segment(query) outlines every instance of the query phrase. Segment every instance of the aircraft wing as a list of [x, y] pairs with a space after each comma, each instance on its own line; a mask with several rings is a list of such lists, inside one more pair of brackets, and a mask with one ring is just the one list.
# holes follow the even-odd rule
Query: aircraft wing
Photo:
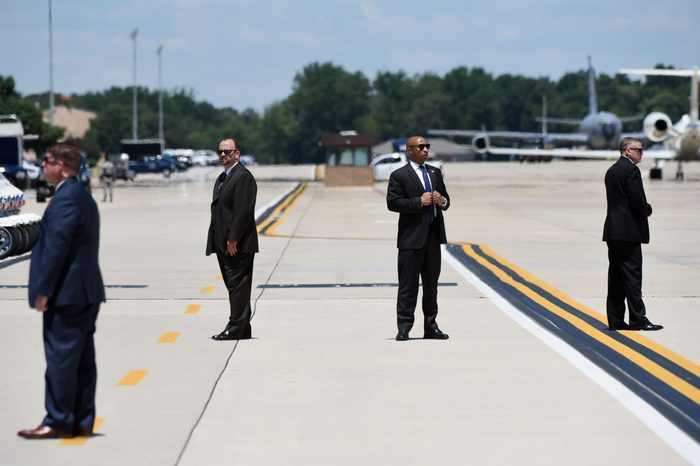
[[545, 139], [547, 143], [562, 142], [578, 144], [583, 144], [587, 143], [587, 135], [580, 133], [548, 133], [544, 134], [540, 132], [499, 131], [467, 130], [429, 129], [426, 134], [433, 136], [445, 136], [452, 137], [456, 136], [467, 137], [473, 137], [486, 135], [490, 138], [512, 140], [540, 140]]
[[[515, 155], [525, 157], [552, 157], [571, 158], [594, 159], [616, 159], [620, 157], [619, 151], [615, 150], [600, 150], [578, 149], [559, 148], [551, 149], [539, 149], [509, 148], [488, 146], [483, 152], [499, 155]], [[674, 159], [676, 155], [674, 151], [663, 149], [645, 151], [643, 157], [647, 159], [662, 160], [670, 160]]]

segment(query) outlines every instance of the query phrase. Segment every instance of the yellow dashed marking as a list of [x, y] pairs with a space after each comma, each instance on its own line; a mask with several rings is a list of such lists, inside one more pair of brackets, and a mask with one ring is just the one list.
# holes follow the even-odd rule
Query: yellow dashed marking
[[174, 343], [181, 334], [181, 332], [166, 332], [158, 339], [157, 343]]
[[195, 314], [199, 312], [201, 308], [201, 305], [199, 304], [191, 304], [190, 306], [189, 304], [185, 310], [185, 314]]
[[211, 293], [215, 288], [214, 286], [207, 286], [201, 288], [201, 292], [207, 294], [207, 293]]
[[223, 276], [220, 274], [219, 273], [216, 277], [217, 280], [223, 280]]
[[[66, 446], [73, 446], [84, 445], [90, 437], [79, 436], [79, 437], [70, 438], [66, 439], [59, 439], [59, 445]], [[102, 425], [104, 421], [104, 417], [96, 417], [93, 427], [93, 433], [97, 432], [98, 428]]]
[[133, 386], [139, 384], [141, 381], [149, 372], [148, 370], [130, 370], [116, 385], [127, 386]]

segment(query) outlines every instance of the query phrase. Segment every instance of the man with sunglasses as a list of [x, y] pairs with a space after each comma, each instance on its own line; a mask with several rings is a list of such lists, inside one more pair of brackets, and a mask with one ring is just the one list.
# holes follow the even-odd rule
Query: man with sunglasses
[[443, 215], [443, 211], [448, 209], [450, 202], [441, 171], [436, 167], [426, 164], [430, 146], [424, 137], [414, 136], [407, 140], [407, 150], [410, 160], [406, 165], [394, 171], [390, 176], [387, 193], [387, 205], [389, 210], [400, 213], [397, 236], [399, 289], [397, 299], [397, 341], [409, 340], [409, 333], [413, 325], [419, 285], [419, 275], [422, 280], [423, 286], [422, 306], [424, 317], [424, 338], [443, 340], [449, 337], [438, 328], [436, 320], [438, 310], [437, 301], [437, 287], [441, 266], [441, 243], [447, 243]]
[[96, 365], [93, 335], [100, 304], [105, 301], [104, 287], [98, 260], [100, 220], [96, 203], [76, 176], [80, 166], [80, 153], [76, 147], [66, 144], [57, 144], [50, 148], [42, 164], [45, 179], [56, 187], [54, 196], [44, 212], [38, 237], [31, 254], [28, 293], [30, 307], [42, 313], [44, 349], [47, 367], [45, 374], [45, 402], [46, 416], [37, 428], [19, 431], [18, 435], [27, 439], [40, 439], [91, 435], [95, 418]]
[[220, 142], [218, 151], [219, 161], [224, 170], [217, 179], [214, 186], [211, 207], [211, 219], [206, 248], [206, 256], [215, 253], [229, 296], [230, 311], [228, 323], [220, 333], [212, 336], [213, 340], [239, 340], [251, 338], [251, 310], [250, 301], [252, 282], [254, 256], [258, 251], [258, 239], [255, 218], [255, 209], [257, 186], [254, 177], [246, 167], [239, 162], [240, 152], [234, 139], [225, 139]]
[[[649, 231], [648, 218], [652, 213], [652, 208], [645, 197], [640, 170], [636, 165], [641, 161], [643, 153], [641, 141], [635, 138], [628, 137], [621, 140], [619, 147], [621, 156], [606, 172], [605, 179], [607, 206], [607, 213], [604, 226], [603, 239], [607, 243], [609, 260], [607, 301], [606, 306], [609, 330], [638, 330], [653, 331], [663, 329], [661, 325], [652, 324], [647, 318], [642, 296], [642, 258], [641, 243], [649, 243]], [[629, 324], [624, 322], [625, 306], [625, 298], [629, 312]]]

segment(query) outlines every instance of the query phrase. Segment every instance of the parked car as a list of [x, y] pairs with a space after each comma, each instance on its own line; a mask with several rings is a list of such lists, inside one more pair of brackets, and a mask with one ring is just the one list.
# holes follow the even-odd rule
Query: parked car
[[28, 188], [36, 188], [41, 171], [40, 167], [30, 162], [25, 159], [22, 166], [27, 171], [28, 175], [28, 183], [29, 181]]
[[130, 162], [129, 167], [135, 173], [162, 173], [168, 176], [175, 170], [171, 162], [163, 159], [160, 156], [150, 155], [140, 157], [135, 160]]
[[110, 154], [106, 157], [114, 164], [116, 173], [116, 179], [121, 179], [127, 181], [133, 181], [135, 176], [135, 172], [129, 168], [129, 158], [128, 154]]
[[185, 160], [191, 160], [184, 156], [165, 155], [161, 157], [164, 160], [170, 162], [174, 170], [180, 171], [184, 171], [188, 169], [191, 164], [189, 166]]
[[197, 150], [192, 157], [192, 161], [194, 165], [199, 166], [215, 166], [219, 164], [219, 160], [218, 156], [216, 152], [212, 150]]
[[[37, 202], [45, 202], [47, 198], [53, 196], [55, 188], [51, 183], [44, 179], [43, 172], [43, 167], [38, 178], [36, 190], [37, 190], [36, 196]], [[79, 170], [77, 176], [79, 180], [85, 187], [88, 192], [91, 193], [91, 174], [90, 167], [85, 154], [81, 151]]]
[[[376, 156], [370, 163], [372, 170], [373, 179], [376, 181], [388, 181], [391, 173], [397, 169], [408, 163], [409, 159], [408, 155], [404, 152], [395, 152]], [[432, 160], [428, 159], [426, 163], [435, 166], [441, 170], [443, 169], [443, 163], [439, 160]]]

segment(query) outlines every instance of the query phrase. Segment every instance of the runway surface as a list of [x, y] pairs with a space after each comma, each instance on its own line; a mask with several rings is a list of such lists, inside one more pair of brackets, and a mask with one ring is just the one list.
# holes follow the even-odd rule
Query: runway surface
[[[700, 245], [700, 166], [686, 164], [686, 181], [644, 182], [653, 211], [650, 244], [644, 247], [644, 294], [650, 320], [665, 326], [661, 332], [607, 332], [604, 323], [607, 254], [601, 238], [606, 206], [602, 178], [610, 162], [555, 162], [548, 164], [480, 163], [444, 165], [452, 205], [445, 215], [449, 244], [443, 252], [438, 322], [451, 338], [446, 341], [423, 341], [418, 327], [407, 342], [395, 342], [396, 254], [395, 242], [397, 215], [385, 209], [386, 182], [370, 188], [327, 188], [317, 182], [273, 181], [272, 167], [256, 167], [261, 252], [255, 257], [253, 341], [215, 342], [208, 337], [224, 328], [228, 303], [215, 258], [204, 256], [211, 190], [219, 169], [199, 168], [167, 179], [155, 176], [116, 186], [114, 203], [100, 203], [102, 242], [100, 256], [108, 297], [99, 317], [96, 338], [98, 365], [98, 435], [89, 439], [30, 442], [15, 436], [18, 429], [36, 426], [43, 416], [43, 357], [40, 316], [26, 305], [27, 259], [0, 262], [0, 308], [4, 318], [0, 357], [5, 374], [0, 389], [3, 422], [0, 431], [0, 465], [60, 465], [397, 464], [573, 464], [664, 465], [700, 463], [698, 394]], [[43, 207], [30, 198], [22, 211], [41, 214]]]

